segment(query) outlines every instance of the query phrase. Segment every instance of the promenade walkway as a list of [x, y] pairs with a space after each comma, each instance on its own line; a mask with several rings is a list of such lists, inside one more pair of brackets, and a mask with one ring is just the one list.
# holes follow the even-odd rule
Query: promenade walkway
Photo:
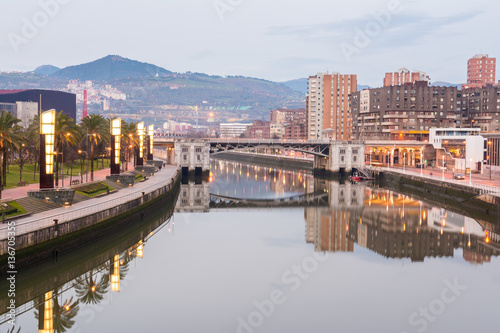
[[[146, 181], [137, 183], [132, 187], [124, 188], [116, 192], [103, 197], [96, 198], [80, 202], [68, 207], [62, 207], [28, 216], [14, 220], [16, 229], [16, 235], [20, 235], [54, 225], [54, 220], [57, 219], [59, 224], [81, 217], [93, 214], [133, 200], [173, 182], [176, 176], [179, 172], [179, 167], [172, 165], [167, 165], [160, 171]], [[0, 240], [7, 238], [7, 223], [0, 226]], [[101, 170], [104, 172], [109, 173], [109, 170]], [[96, 173], [94, 179], [97, 180]]]
[[436, 183], [441, 182], [457, 184], [478, 189], [483, 193], [487, 193], [496, 196], [500, 196], [500, 180], [498, 177], [494, 177], [490, 180], [489, 175], [473, 174], [471, 178], [470, 175], [465, 175], [465, 180], [456, 180], [452, 171], [450, 170], [443, 172], [443, 170], [430, 168], [425, 168], [421, 169], [417, 168], [388, 167], [368, 167], [368, 169], [387, 171], [419, 177], [435, 181]]
[[[13, 200], [29, 196], [26, 194], [31, 190], [35, 190], [39, 189], [39, 183], [34, 183], [26, 186], [22, 186], [10, 189], [6, 189], [2, 191], [2, 200], [9, 198]], [[94, 171], [94, 181], [100, 181], [105, 180], [107, 175], [109, 175], [109, 167], [104, 169]], [[70, 176], [66, 176], [64, 181], [65, 187], [69, 187]], [[80, 179], [80, 176], [76, 175], [73, 175], [72, 179]], [[90, 180], [90, 173], [87, 178]], [[61, 179], [59, 184], [62, 184]], [[83, 178], [85, 180], [85, 174]]]

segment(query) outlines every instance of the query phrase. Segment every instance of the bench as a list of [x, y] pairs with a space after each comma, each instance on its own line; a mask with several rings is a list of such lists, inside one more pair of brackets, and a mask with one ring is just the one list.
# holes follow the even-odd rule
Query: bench
[[17, 185], [20, 186], [26, 186], [28, 184], [27, 181], [19, 181]]

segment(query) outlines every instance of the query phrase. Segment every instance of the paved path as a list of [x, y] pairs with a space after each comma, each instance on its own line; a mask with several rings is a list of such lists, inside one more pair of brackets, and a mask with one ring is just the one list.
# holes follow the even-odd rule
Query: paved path
[[[84, 216], [108, 209], [137, 198], [141, 197], [143, 192], [149, 193], [157, 189], [170, 183], [179, 171], [178, 166], [168, 165], [146, 181], [138, 183], [131, 187], [125, 188], [103, 197], [88, 200], [77, 203], [69, 207], [62, 207], [21, 218], [15, 220], [16, 226], [16, 235], [19, 235], [54, 225], [54, 219], [58, 219], [59, 224]], [[0, 227], [0, 240], [6, 239], [7, 234], [7, 223]]]
[[432, 180], [438, 182], [444, 182], [464, 185], [479, 189], [484, 193], [489, 193], [496, 196], [500, 196], [500, 179], [492, 177], [492, 180], [489, 180], [489, 175], [472, 174], [472, 179], [468, 174], [465, 178], [465, 180], [455, 180], [453, 176], [454, 175], [451, 170], [444, 172], [444, 180], [443, 177], [443, 171], [438, 169], [431, 169], [407, 168], [392, 167], [388, 169], [387, 167], [380, 167], [374, 168], [383, 171], [388, 171], [420, 177]]
[[[28, 191], [35, 190], [39, 189], [39, 183], [34, 183], [28, 185], [9, 189], [5, 189], [2, 193], [2, 200], [9, 199], [15, 200], [21, 198], [28, 196]], [[94, 170], [94, 181], [98, 181], [105, 180], [106, 176], [110, 174], [110, 168], [106, 168], [101, 170]], [[67, 175], [64, 182], [66, 187], [69, 187], [70, 177]], [[81, 176], [73, 175], [73, 180], [77, 179], [79, 180]], [[59, 181], [62, 186], [61, 178]], [[88, 176], [90, 182], [90, 173]], [[85, 174], [83, 178], [85, 181]]]

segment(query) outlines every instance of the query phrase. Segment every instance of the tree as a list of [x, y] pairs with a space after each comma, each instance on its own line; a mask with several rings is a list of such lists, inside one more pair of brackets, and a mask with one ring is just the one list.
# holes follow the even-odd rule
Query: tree
[[[74, 120], [69, 116], [61, 111], [56, 115], [55, 127], [54, 150], [56, 156], [59, 156], [60, 149], [64, 145], [75, 145], [77, 141], [77, 135], [78, 129], [76, 124]], [[58, 159], [56, 161], [54, 170], [55, 176], [55, 185], [58, 186], [59, 184], [59, 163], [57, 163]], [[61, 158], [61, 163], [63, 162]]]
[[97, 143], [101, 141], [106, 134], [109, 134], [109, 127], [105, 127], [108, 122], [100, 115], [95, 114], [91, 114], [84, 118], [81, 125], [84, 133], [85, 131], [90, 143], [90, 151], [91, 173], [91, 181], [93, 181], [94, 161], [94, 148]]
[[39, 153], [40, 143], [40, 120], [39, 115], [36, 115], [31, 121], [26, 132], [26, 135], [28, 150], [31, 156], [31, 160], [34, 164], [33, 173], [33, 181], [35, 181], [36, 177], [37, 164], [39, 160], [39, 156], [40, 152]]
[[128, 163], [134, 150], [134, 148], [139, 146], [139, 138], [136, 127], [138, 125], [135, 123], [128, 123], [122, 120], [122, 125], [121, 148], [124, 153], [125, 151], [127, 157], [125, 158], [126, 164], [126, 170], [128, 170]]
[[2, 177], [0, 183], [0, 199], [1, 197], [1, 190], [6, 183], [7, 165], [7, 152], [9, 148], [13, 147], [21, 141], [21, 137], [20, 132], [21, 128], [18, 124], [21, 120], [13, 116], [10, 112], [3, 110], [0, 114], [0, 149], [2, 160]]

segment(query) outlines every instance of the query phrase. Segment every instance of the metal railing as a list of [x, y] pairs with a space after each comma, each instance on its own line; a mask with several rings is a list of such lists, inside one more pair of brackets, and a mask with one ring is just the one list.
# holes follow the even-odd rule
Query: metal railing
[[[474, 182], [470, 182], [468, 179], [463, 180], [459, 180], [447, 178], [443, 179], [441, 175], [435, 175], [421, 174], [420, 172], [411, 170], [404, 170], [396, 168], [375, 167], [371, 166], [366, 168], [372, 170], [384, 171], [388, 171], [397, 173], [402, 174], [406, 174], [431, 180], [443, 182], [451, 184], [456, 184], [479, 190], [480, 194], [488, 194], [500, 197], [500, 187], [493, 186]], [[438, 174], [442, 171], [437, 171]]]
[[[15, 225], [15, 232], [16, 236], [41, 229], [53, 226], [55, 225], [55, 220], [57, 219], [59, 225], [80, 218], [92, 215], [141, 198], [141, 197], [146, 196], [164, 187], [167, 187], [167, 191], [171, 190], [175, 181], [175, 179], [179, 173], [179, 168], [177, 168], [175, 172], [170, 178], [163, 181], [156, 182], [135, 192], [126, 194], [115, 198], [97, 203], [96, 204], [80, 208], [68, 207], [66, 212], [60, 212], [28, 221], [22, 222], [17, 222]], [[7, 238], [8, 226], [6, 224], [0, 227], [0, 240], [3, 240]], [[90, 201], [84, 201], [87, 205]]]

